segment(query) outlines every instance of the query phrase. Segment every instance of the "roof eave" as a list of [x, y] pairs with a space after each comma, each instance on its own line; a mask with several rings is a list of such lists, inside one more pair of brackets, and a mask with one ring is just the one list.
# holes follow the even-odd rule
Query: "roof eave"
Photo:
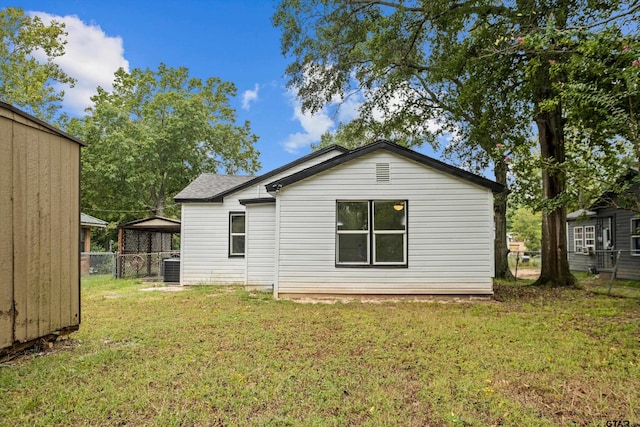
[[371, 144], [355, 149], [347, 153], [335, 157], [319, 164], [265, 185], [267, 191], [271, 193], [276, 192], [284, 187], [354, 159], [378, 150], [383, 149], [405, 157], [445, 173], [452, 175], [488, 189], [495, 193], [500, 193], [505, 190], [505, 186], [499, 183], [452, 166], [404, 147], [397, 145], [385, 140], [381, 140]]

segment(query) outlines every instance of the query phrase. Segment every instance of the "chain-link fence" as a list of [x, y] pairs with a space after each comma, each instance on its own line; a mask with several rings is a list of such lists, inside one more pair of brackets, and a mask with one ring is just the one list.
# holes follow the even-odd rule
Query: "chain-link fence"
[[180, 251], [172, 251], [170, 252], [140, 253], [134, 254], [119, 254], [115, 252], [85, 252], [81, 253], [81, 271], [82, 275], [110, 275], [120, 278], [144, 278], [158, 280], [162, 280], [164, 275], [164, 259], [179, 259]]
[[169, 252], [137, 253], [138, 254], [121, 254], [117, 255], [117, 277], [122, 278], [145, 278], [162, 280], [164, 274], [163, 267], [163, 263], [165, 259], [174, 258], [179, 258], [180, 251], [171, 251]]
[[99, 274], [103, 275], [108, 274], [115, 276], [116, 272], [116, 260], [117, 254], [114, 252], [81, 252], [81, 271], [82, 275]]

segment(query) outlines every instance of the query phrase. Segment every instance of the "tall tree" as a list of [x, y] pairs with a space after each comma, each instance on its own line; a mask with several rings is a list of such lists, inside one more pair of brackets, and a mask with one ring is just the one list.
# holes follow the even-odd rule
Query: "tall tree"
[[101, 88], [92, 99], [94, 104], [84, 119], [71, 121], [68, 130], [82, 138], [88, 145], [82, 152], [82, 192], [83, 208], [112, 221], [136, 218], [145, 213], [151, 215], [176, 215], [178, 210], [171, 206], [171, 198], [201, 173], [223, 171], [229, 173], [254, 172], [259, 168], [258, 153], [253, 146], [258, 137], [251, 133], [250, 124], [235, 125], [236, 114], [229, 104], [229, 99], [237, 93], [234, 84], [212, 77], [205, 80], [190, 77], [187, 67], [173, 68], [160, 64], [157, 71], [146, 69], [135, 69], [129, 73], [122, 69], [116, 72], [113, 92], [108, 92]]
[[67, 74], [54, 62], [55, 58], [64, 54], [65, 38], [67, 34], [64, 30], [64, 24], [53, 21], [48, 25], [44, 24], [40, 18], [27, 16], [21, 8], [8, 7], [0, 11], [0, 100], [21, 108], [37, 117], [46, 121], [52, 121], [60, 108], [65, 92], [55, 89], [54, 83], [69, 84], [72, 88], [76, 80]]
[[[519, 135], [527, 135], [531, 124], [535, 124], [542, 161], [542, 192], [546, 202], [543, 218], [542, 272], [537, 284], [571, 285], [576, 281], [569, 271], [565, 234], [566, 209], [561, 201], [566, 189], [564, 125], [563, 107], [559, 93], [560, 76], [552, 71], [553, 65], [575, 53], [575, 46], [566, 43], [570, 38], [557, 36], [573, 28], [581, 28], [583, 36], [588, 38], [603, 28], [636, 13], [636, 2], [593, 2], [586, 0], [564, 0], [548, 1], [526, 0], [502, 3], [485, 0], [448, 1], [444, 0], [385, 1], [353, 0], [314, 0], [310, 1], [282, 0], [273, 21], [283, 29], [283, 53], [292, 55], [294, 60], [287, 70], [292, 86], [297, 87], [305, 108], [312, 110], [357, 88], [404, 87], [424, 87], [430, 89], [437, 99], [452, 101], [452, 111], [471, 112], [470, 106], [477, 105], [483, 121], [490, 120], [485, 108], [486, 100], [476, 96], [447, 98], [467, 84], [474, 84], [477, 92], [494, 91], [500, 115], [495, 120], [504, 120], [503, 111], [519, 111], [518, 117], [527, 120], [513, 120]], [[423, 110], [425, 123], [437, 114], [437, 109]], [[479, 124], [468, 120], [469, 125], [474, 128]]]

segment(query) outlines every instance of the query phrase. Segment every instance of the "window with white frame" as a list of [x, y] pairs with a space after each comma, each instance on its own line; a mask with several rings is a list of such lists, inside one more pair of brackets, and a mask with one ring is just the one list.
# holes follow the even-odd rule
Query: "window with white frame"
[[368, 201], [338, 201], [336, 208], [336, 265], [369, 266], [407, 266], [407, 200], [370, 200]]
[[574, 243], [574, 252], [577, 253], [582, 253], [584, 240], [583, 227], [574, 227], [573, 231]]
[[584, 229], [584, 246], [587, 250], [590, 254], [591, 253], [595, 252], [595, 238], [596, 234], [595, 230], [595, 226], [585, 226]]
[[640, 256], [640, 218], [632, 218], [631, 221], [631, 254], [634, 256]]
[[245, 255], [245, 242], [246, 238], [245, 229], [245, 212], [231, 212], [229, 215], [229, 257], [240, 257]]

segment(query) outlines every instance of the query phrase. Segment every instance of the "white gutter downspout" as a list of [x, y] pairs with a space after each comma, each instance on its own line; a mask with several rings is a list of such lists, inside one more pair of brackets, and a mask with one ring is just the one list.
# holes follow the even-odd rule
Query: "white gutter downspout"
[[275, 205], [276, 203], [275, 212], [275, 230], [274, 259], [273, 296], [277, 301], [279, 294], [279, 278], [280, 256], [280, 224], [281, 202], [279, 196], [281, 190], [282, 189], [278, 188], [273, 195], [275, 198]]

